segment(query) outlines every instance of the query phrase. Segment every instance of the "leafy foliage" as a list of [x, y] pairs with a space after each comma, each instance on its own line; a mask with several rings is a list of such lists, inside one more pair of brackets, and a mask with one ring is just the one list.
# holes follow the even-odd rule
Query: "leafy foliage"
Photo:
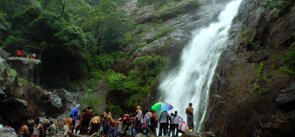
[[[50, 88], [66, 88], [72, 91], [78, 90], [85, 91], [85, 98], [81, 100], [81, 104], [96, 106], [106, 102], [106, 96], [116, 95], [131, 96], [125, 103], [117, 102], [114, 98], [107, 101], [110, 110], [119, 113], [125, 109], [132, 108], [142, 100], [151, 89], [158, 77], [167, 60], [161, 56], [155, 55], [149, 55], [138, 57], [131, 62], [132, 68], [128, 71], [120, 73], [114, 70], [114, 66], [121, 58], [126, 57], [126, 53], [122, 52], [124, 47], [135, 39], [131, 30], [133, 26], [128, 16], [118, 8], [117, 4], [121, 4], [127, 0], [88, 0], [88, 2], [95, 3], [95, 5], [90, 5], [84, 0], [24, 0], [20, 1], [14, 0], [0, 0], [0, 47], [11, 53], [18, 49], [25, 50], [29, 48], [35, 48], [41, 51], [40, 57], [42, 64], [41, 85]], [[110, 94], [97, 97], [96, 88], [101, 79], [105, 81]], [[161, 27], [154, 37], [161, 37], [170, 30], [165, 27]], [[168, 0], [159, 1], [151, 0], [159, 6], [169, 2]], [[25, 84], [31, 82], [21, 77], [18, 82]], [[136, 44], [138, 47], [148, 45], [144, 42], [140, 44]], [[10, 75], [14, 76], [14, 71], [10, 71]]]
[[274, 11], [274, 12], [278, 17], [278, 15], [282, 15], [284, 13], [289, 10], [292, 4], [290, 4], [294, 1], [292, 0], [269, 0], [265, 1], [262, 1], [261, 5], [269, 9], [270, 10]]
[[138, 5], [141, 6], [149, 5], [154, 4], [158, 7], [163, 6], [163, 5], [169, 3], [167, 2], [171, 2], [180, 1], [178, 0], [138, 0]]
[[282, 70], [284, 72], [293, 76], [294, 78], [295, 76], [295, 44], [291, 46], [289, 52], [288, 51], [286, 55], [285, 55], [283, 59], [284, 59], [284, 63], [285, 65]]
[[129, 28], [129, 26], [130, 22], [127, 21], [127, 17], [123, 14], [113, 2], [109, 0], [101, 0], [98, 6], [91, 10], [86, 18], [82, 24], [82, 26], [85, 30], [90, 31], [93, 33], [95, 39], [100, 46], [100, 53], [106, 51], [109, 53], [113, 51], [115, 51], [122, 48], [122, 44], [124, 44], [125, 37], [125, 34]]
[[6, 18], [7, 18], [5, 13], [4, 13], [0, 11], [0, 32], [2, 32], [2, 33], [8, 30], [9, 28], [9, 23], [8, 23]]
[[272, 9], [281, 9], [285, 7], [286, 5], [287, 4], [288, 4], [287, 0], [267, 0], [265, 4], [264, 4], [267, 8]]

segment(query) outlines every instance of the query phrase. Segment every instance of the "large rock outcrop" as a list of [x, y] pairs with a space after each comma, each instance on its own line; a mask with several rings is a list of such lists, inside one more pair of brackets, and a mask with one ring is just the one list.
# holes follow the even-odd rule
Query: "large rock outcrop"
[[213, 84], [211, 88], [211, 98], [206, 120], [204, 124], [203, 130], [215, 132], [217, 136], [224, 137], [247, 137], [251, 136], [270, 137], [288, 137], [295, 136], [294, 129], [294, 109], [288, 109], [288, 112], [281, 111], [280, 108], [288, 107], [288, 103], [293, 102], [287, 98], [282, 99], [285, 93], [279, 96], [281, 90], [289, 87], [294, 81], [294, 77], [281, 71], [284, 66], [284, 57], [289, 50], [292, 44], [295, 40], [294, 36], [295, 26], [295, 8], [294, 1], [286, 0], [287, 4], [277, 9], [264, 4], [273, 1], [261, 0], [244, 0], [239, 13], [235, 20], [230, 33], [230, 38], [228, 42], [228, 48], [222, 56], [218, 67], [216, 71]]
[[[46, 115], [52, 117], [57, 117], [61, 115], [70, 110], [74, 103], [74, 98], [72, 94], [63, 89], [56, 90], [52, 92], [44, 89], [26, 80], [26, 77], [19, 77], [18, 73], [24, 70], [28, 70], [25, 65], [21, 66], [25, 68], [14, 69], [13, 66], [17, 65], [9, 66], [4, 59], [0, 56], [0, 109], [0, 123], [7, 125], [12, 126], [16, 128], [23, 122], [29, 119], [37, 117]], [[21, 64], [25, 62], [21, 61], [17, 62]], [[33, 67], [29, 69], [34, 69]]]

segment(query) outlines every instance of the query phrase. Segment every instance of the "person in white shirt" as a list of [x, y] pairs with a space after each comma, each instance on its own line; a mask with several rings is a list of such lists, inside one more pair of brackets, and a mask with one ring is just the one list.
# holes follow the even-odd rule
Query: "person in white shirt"
[[178, 136], [178, 128], [179, 124], [183, 119], [183, 118], [179, 116], [177, 111], [175, 111], [174, 116], [173, 115], [171, 122], [172, 120], [172, 126], [170, 128], [172, 133], [172, 137], [177, 136]]
[[143, 114], [140, 106], [137, 106], [136, 109], [136, 113], [137, 113], [135, 117], [136, 121], [136, 124], [137, 132], [141, 132], [142, 128], [143, 120]]

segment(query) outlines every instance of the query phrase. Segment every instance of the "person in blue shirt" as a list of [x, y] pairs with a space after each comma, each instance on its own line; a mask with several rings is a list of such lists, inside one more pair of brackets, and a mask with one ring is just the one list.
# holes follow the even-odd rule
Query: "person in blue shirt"
[[76, 107], [75, 107], [71, 110], [72, 124], [72, 128], [73, 126], [72, 131], [73, 134], [74, 132], [74, 130], [76, 126], [76, 122], [78, 118], [79, 114], [79, 112], [80, 104], [77, 104]]

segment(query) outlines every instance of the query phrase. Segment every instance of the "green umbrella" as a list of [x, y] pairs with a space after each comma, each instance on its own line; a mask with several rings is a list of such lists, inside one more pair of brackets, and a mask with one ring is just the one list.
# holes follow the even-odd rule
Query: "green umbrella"
[[167, 111], [172, 109], [174, 107], [170, 104], [165, 102], [158, 102], [154, 104], [151, 108], [152, 110], [157, 111]]

